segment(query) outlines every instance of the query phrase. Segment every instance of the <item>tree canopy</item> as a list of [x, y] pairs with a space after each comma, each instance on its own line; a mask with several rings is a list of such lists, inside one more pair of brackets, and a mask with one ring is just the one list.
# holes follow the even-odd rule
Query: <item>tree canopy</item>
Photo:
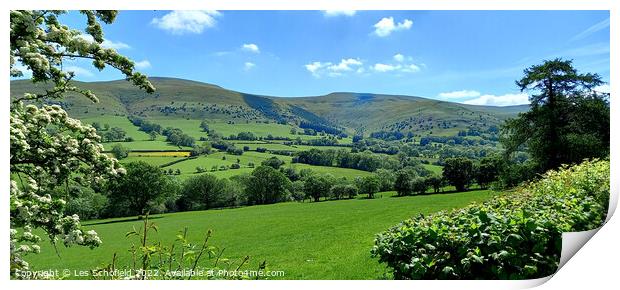
[[19, 278], [21, 274], [29, 269], [29, 264], [23, 259], [26, 254], [39, 251], [40, 238], [31, 231], [37, 228], [44, 230], [54, 244], [59, 238], [67, 246], [74, 244], [96, 247], [102, 242], [94, 231], [82, 232], [78, 215], [65, 216], [65, 197], [56, 189], [64, 184], [66, 189], [71, 184], [92, 186], [125, 173], [118, 162], [102, 153], [101, 139], [95, 128], [72, 118], [58, 105], [42, 105], [39, 101], [62, 98], [68, 91], [82, 94], [94, 102], [99, 101], [91, 91], [82, 89], [71, 83], [74, 73], [63, 71], [63, 62], [67, 59], [89, 59], [99, 71], [108, 66], [121, 70], [127, 80], [149, 92], [156, 90], [145, 76], [134, 71], [134, 62], [119, 54], [113, 49], [103, 47], [104, 36], [100, 22], [111, 24], [117, 15], [117, 11], [82, 10], [87, 20], [86, 34], [60, 23], [57, 17], [65, 11], [53, 10], [15, 10], [10, 12], [10, 77], [23, 77], [25, 70], [32, 72], [32, 82], [47, 84], [43, 93], [26, 93], [10, 102], [10, 169], [12, 177], [10, 188], [10, 258], [11, 276]]
[[539, 172], [558, 167], [563, 164], [570, 164], [580, 162], [585, 158], [606, 157], [609, 153], [610, 132], [609, 121], [609, 94], [598, 92], [594, 89], [603, 83], [599, 75], [590, 73], [582, 74], [575, 69], [570, 60], [554, 59], [525, 69], [523, 78], [515, 82], [521, 91], [527, 91], [532, 93], [530, 100], [530, 111], [520, 114], [517, 118], [507, 121], [503, 128], [501, 141], [509, 154], [521, 149], [526, 150], [531, 156], [538, 167]]

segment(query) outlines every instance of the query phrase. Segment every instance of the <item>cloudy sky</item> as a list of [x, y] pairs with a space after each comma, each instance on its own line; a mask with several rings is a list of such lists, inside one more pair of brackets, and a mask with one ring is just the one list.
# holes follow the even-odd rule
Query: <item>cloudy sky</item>
[[[151, 76], [179, 77], [211, 83], [242, 92], [279, 96], [310, 96], [339, 91], [412, 95], [472, 104], [507, 105], [527, 103], [527, 95], [519, 92], [514, 83], [526, 67], [554, 57], [572, 58], [579, 71], [599, 73], [605, 81], [609, 81], [609, 13], [604, 11], [317, 11], [122, 11], [114, 24], [104, 27], [106, 44], [135, 60], [138, 69]], [[80, 80], [89, 81], [119, 79], [120, 74], [108, 68], [100, 73], [86, 62], [75, 61], [67, 68], [75, 71]], [[84, 18], [75, 12], [63, 17], [63, 21], [75, 28], [84, 28]]]

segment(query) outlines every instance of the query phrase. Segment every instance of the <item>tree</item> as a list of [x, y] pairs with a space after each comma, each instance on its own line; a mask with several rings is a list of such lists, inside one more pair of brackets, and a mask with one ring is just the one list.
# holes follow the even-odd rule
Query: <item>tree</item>
[[113, 216], [134, 215], [144, 215], [157, 205], [165, 200], [168, 196], [176, 193], [171, 179], [162, 172], [158, 167], [142, 161], [135, 161], [126, 165], [126, 169], [127, 173], [110, 184], [108, 189], [108, 193]]
[[181, 210], [186, 210], [207, 209], [215, 207], [219, 205], [222, 197], [220, 196], [218, 180], [216, 176], [209, 174], [203, 174], [201, 175], [193, 176], [184, 181], [181, 190], [181, 196], [177, 202]]
[[417, 173], [413, 169], [409, 168], [405, 168], [397, 171], [395, 175], [396, 176], [394, 184], [394, 187], [397, 192], [397, 195], [400, 196], [410, 195], [414, 190], [412, 180], [418, 177]]
[[345, 198], [349, 198], [350, 199], [358, 195], [358, 191], [357, 187], [351, 184], [336, 184], [331, 187], [331, 192], [333, 197], [337, 199]]
[[426, 181], [429, 186], [433, 188], [434, 192], [435, 193], [439, 193], [443, 185], [443, 181], [442, 177], [434, 174], [427, 177], [426, 176]]
[[281, 160], [274, 156], [270, 158], [261, 162], [262, 165], [269, 166], [275, 169], [279, 169], [285, 162]]
[[319, 201], [321, 197], [328, 197], [331, 188], [334, 183], [334, 177], [330, 174], [312, 174], [304, 178], [304, 188], [306, 195], [313, 198], [315, 202]]
[[382, 168], [375, 171], [375, 175], [379, 178], [380, 184], [380, 191], [389, 191], [394, 189], [394, 185], [396, 180], [396, 176], [394, 172], [392, 170], [388, 170]]
[[425, 194], [429, 186], [425, 178], [416, 176], [410, 181], [411, 187], [411, 192], [417, 194]]
[[152, 141], [156, 140], [156, 139], [158, 135], [159, 134], [155, 131], [151, 131], [150, 133], [149, 131], [149, 139]]
[[123, 159], [127, 157], [129, 152], [128, 149], [127, 149], [120, 144], [115, 144], [111, 150], [112, 153], [116, 159]]
[[474, 175], [473, 167], [473, 163], [470, 159], [462, 157], [455, 158], [447, 158], [444, 165], [443, 172], [443, 178], [451, 185], [455, 186], [456, 190], [459, 192], [465, 191], [472, 182]]
[[490, 157], [486, 157], [481, 159], [479, 164], [475, 167], [475, 177], [476, 181], [481, 188], [485, 188], [491, 183], [497, 180], [499, 175], [502, 162], [501, 158]]
[[247, 181], [245, 188], [246, 193], [249, 204], [269, 204], [283, 201], [286, 195], [286, 191], [290, 186], [290, 182], [284, 174], [269, 166], [262, 165], [254, 169], [250, 177]]
[[[31, 10], [12, 10], [10, 16], [10, 77], [23, 77], [22, 66], [28, 69], [32, 74], [31, 80], [36, 83], [47, 83], [47, 88], [38, 93], [26, 93], [20, 98], [12, 100], [10, 106], [10, 171], [13, 179], [10, 184], [10, 276], [18, 278], [30, 267], [23, 257], [31, 252], [38, 252], [40, 238], [31, 231], [37, 228], [43, 230], [52, 241], [62, 240], [66, 246], [74, 244], [95, 247], [102, 243], [95, 231], [82, 232], [78, 215], [66, 216], [63, 207], [65, 197], [52, 194], [55, 188], [61, 184], [94, 185], [123, 174], [123, 170], [115, 159], [106, 157], [99, 145], [101, 141], [94, 128], [69, 117], [59, 105], [46, 105], [41, 101], [62, 99], [67, 92], [79, 93], [94, 102], [99, 101], [91, 91], [81, 89], [70, 82], [74, 73], [62, 71], [64, 59], [90, 59], [95, 67], [99, 69], [110, 66], [121, 71], [127, 80], [149, 92], [153, 92], [154, 88], [143, 74], [134, 72], [134, 63], [114, 50], [102, 47], [103, 35], [99, 21], [111, 24], [116, 17], [117, 11], [101, 11], [85, 10], [80, 12], [88, 18], [86, 32], [94, 41], [86, 40], [80, 31], [72, 29], [58, 21], [58, 16], [65, 11]], [[52, 127], [58, 129], [54, 131], [45, 130]], [[36, 210], [36, 215], [28, 215]]]
[[100, 131], [102, 130], [102, 126], [101, 123], [97, 122], [93, 122], [92, 124], [91, 122], [91, 126], [94, 128], [96, 129], [94, 130]]
[[556, 168], [563, 164], [570, 164], [580, 162], [585, 158], [600, 157], [606, 157], [609, 153], [610, 132], [609, 121], [609, 94], [604, 94], [593, 90], [603, 83], [599, 75], [590, 73], [581, 74], [574, 68], [571, 60], [554, 59], [539, 65], [532, 66], [524, 70], [524, 77], [516, 82], [521, 91], [528, 91], [532, 93], [530, 97], [530, 111], [520, 114], [517, 118], [507, 121], [502, 130], [501, 141], [508, 154], [524, 149], [530, 154], [533, 160], [538, 166], [537, 170], [540, 172]]
[[112, 127], [112, 128], [108, 130], [104, 133], [104, 137], [108, 142], [115, 141], [124, 141], [126, 137], [126, 133], [122, 128], [118, 127]]
[[306, 198], [306, 194], [304, 190], [304, 182], [300, 180], [296, 180], [291, 183], [291, 190], [290, 188], [291, 194], [291, 198], [295, 201], [301, 201], [303, 202]]
[[202, 120], [200, 124], [200, 128], [204, 131], [202, 132], [207, 132], [208, 134], [209, 130], [209, 126], [207, 120]]
[[374, 198], [374, 194], [378, 192], [380, 188], [380, 182], [378, 177], [374, 175], [369, 175], [364, 177], [357, 180], [360, 195], [361, 194], [367, 194], [370, 199]]

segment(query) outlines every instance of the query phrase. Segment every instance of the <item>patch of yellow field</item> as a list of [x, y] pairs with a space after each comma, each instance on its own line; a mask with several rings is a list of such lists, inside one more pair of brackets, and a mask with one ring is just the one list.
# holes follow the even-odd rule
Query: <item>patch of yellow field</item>
[[189, 157], [191, 152], [187, 151], [179, 151], [177, 152], [129, 152], [128, 156], [133, 157]]

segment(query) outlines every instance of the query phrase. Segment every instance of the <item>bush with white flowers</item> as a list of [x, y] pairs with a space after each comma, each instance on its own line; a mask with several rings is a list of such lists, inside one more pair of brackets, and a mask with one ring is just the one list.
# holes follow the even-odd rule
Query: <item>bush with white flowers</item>
[[10, 12], [10, 73], [13, 78], [24, 75], [17, 62], [32, 72], [32, 81], [52, 84], [42, 93], [27, 93], [12, 100], [10, 110], [10, 168], [11, 172], [10, 195], [10, 260], [11, 278], [28, 278], [25, 274], [31, 267], [25, 259], [26, 254], [39, 253], [41, 238], [33, 233], [33, 229], [42, 229], [53, 244], [60, 240], [65, 246], [78, 245], [96, 247], [102, 243], [96, 232], [82, 230], [78, 215], [65, 216], [65, 197], [57, 189], [70, 184], [89, 185], [100, 184], [125, 172], [117, 160], [104, 154], [100, 138], [92, 127], [72, 118], [59, 106], [42, 104], [42, 100], [62, 98], [67, 91], [79, 93], [95, 102], [99, 101], [93, 93], [72, 85], [73, 73], [61, 71], [63, 60], [69, 58], [91, 59], [95, 67], [101, 70], [107, 65], [120, 70], [133, 84], [150, 92], [155, 91], [146, 76], [134, 71], [134, 63], [114, 50], [102, 47], [103, 35], [99, 22], [112, 23], [117, 11], [81, 11], [87, 18], [86, 38], [81, 32], [60, 24], [57, 17], [65, 11], [30, 10]]

